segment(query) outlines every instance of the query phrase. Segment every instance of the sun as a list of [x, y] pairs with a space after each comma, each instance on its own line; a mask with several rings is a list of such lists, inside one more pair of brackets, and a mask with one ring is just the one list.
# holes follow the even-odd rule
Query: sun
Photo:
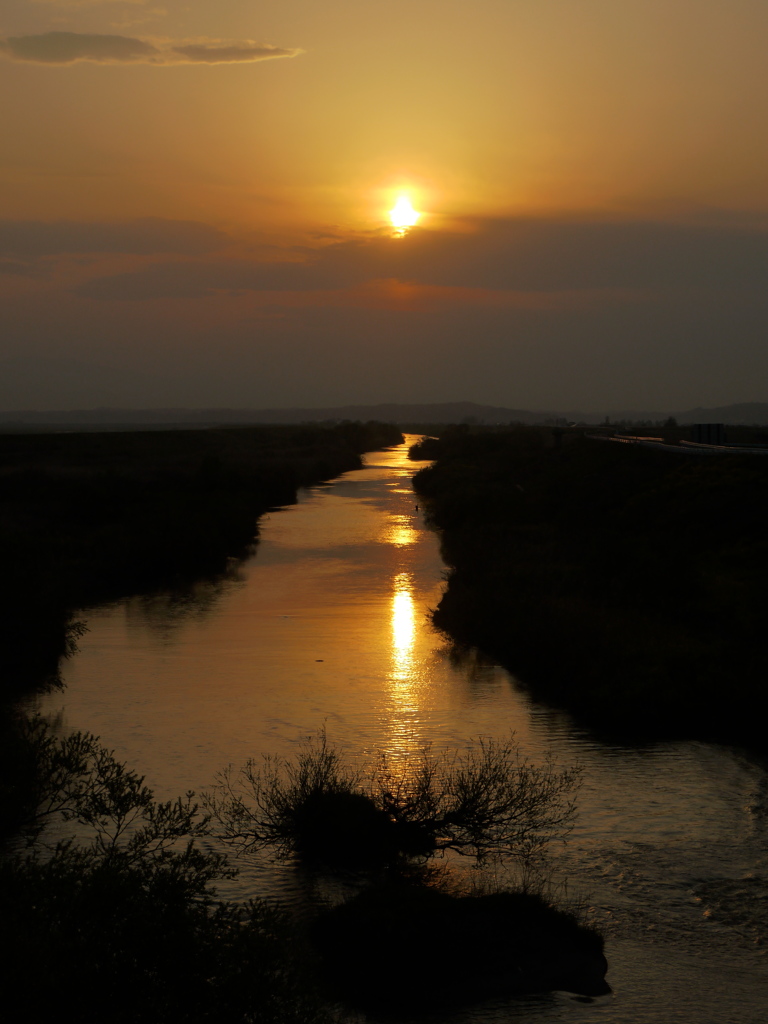
[[414, 210], [410, 200], [407, 195], [401, 194], [398, 197], [393, 207], [389, 212], [389, 217], [397, 235], [403, 235], [412, 227], [417, 223], [421, 215]]

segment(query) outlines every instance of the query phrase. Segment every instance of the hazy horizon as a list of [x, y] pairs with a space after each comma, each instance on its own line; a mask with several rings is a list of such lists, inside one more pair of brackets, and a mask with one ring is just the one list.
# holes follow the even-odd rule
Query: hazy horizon
[[132, 429], [182, 427], [297, 424], [302, 423], [376, 420], [406, 425], [448, 423], [502, 424], [518, 423], [545, 425], [567, 420], [575, 424], [626, 423], [661, 424], [671, 416], [681, 425], [705, 422], [721, 422], [732, 425], [768, 425], [768, 403], [755, 402], [708, 408], [699, 406], [687, 409], [615, 409], [583, 410], [571, 408], [551, 409], [522, 409], [459, 401], [440, 403], [412, 403], [348, 404], [337, 406], [251, 407], [123, 407], [107, 406], [64, 409], [0, 409], [0, 422], [12, 426], [77, 428], [90, 429]]

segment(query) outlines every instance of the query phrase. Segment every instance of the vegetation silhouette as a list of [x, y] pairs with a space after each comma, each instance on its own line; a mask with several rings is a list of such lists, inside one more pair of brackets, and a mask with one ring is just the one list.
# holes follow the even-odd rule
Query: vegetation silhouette
[[312, 934], [323, 971], [326, 992], [364, 1010], [394, 1012], [407, 1005], [412, 1012], [428, 1012], [495, 997], [508, 998], [527, 993], [563, 990], [591, 998], [611, 992], [605, 978], [607, 967], [601, 935], [581, 924], [575, 915], [551, 905], [540, 894], [511, 891], [480, 895], [452, 893], [407, 877], [395, 876], [366, 888], [355, 897], [321, 914], [314, 924]]
[[[208, 1022], [263, 1021], [269, 1024], [330, 1024], [332, 1017], [323, 1005], [286, 916], [260, 900], [237, 904], [218, 901], [212, 883], [233, 873], [222, 854], [211, 853], [199, 844], [208, 824], [189, 793], [175, 801], [157, 803], [141, 777], [121, 763], [89, 733], [59, 737], [38, 717], [20, 726], [27, 730], [26, 746], [35, 759], [38, 804], [30, 810], [23, 833], [28, 842], [27, 853], [7, 854], [0, 862], [4, 963], [29, 1020], [44, 1020], [65, 1013], [75, 1024]], [[74, 829], [74, 838], [54, 838]]]
[[[328, 1024], [339, 1019], [334, 1000], [376, 1010], [407, 1001], [416, 1009], [563, 986], [591, 996], [607, 991], [601, 937], [535, 892], [466, 895], [440, 887], [438, 873], [405, 863], [434, 857], [439, 845], [390, 842], [388, 865], [364, 850], [368, 884], [346, 903], [317, 913], [306, 932], [265, 901], [225, 902], [217, 898], [214, 883], [235, 873], [224, 855], [205, 847], [213, 825], [189, 793], [173, 801], [157, 802], [141, 776], [120, 762], [89, 733], [58, 734], [39, 716], [19, 721], [34, 767], [35, 795], [20, 833], [27, 851], [6, 851], [0, 862], [5, 963], [31, 1020], [45, 1019], [65, 1006], [75, 1024], [95, 1024], [107, 1018], [117, 1024], [258, 1021], [268, 1024]], [[514, 774], [524, 807], [538, 784], [538, 819], [526, 828], [495, 811], [496, 834], [480, 835], [489, 815], [473, 813], [480, 826], [470, 845], [460, 842], [457, 849], [497, 852], [501, 835], [519, 840], [526, 858], [568, 831], [573, 813], [574, 772], [527, 774], [511, 740], [457, 761], [423, 754], [414, 780], [399, 790], [398, 805], [406, 806], [405, 794], [434, 794], [434, 807], [493, 806]], [[274, 758], [265, 776], [269, 822], [255, 845], [276, 840], [279, 853], [298, 848], [317, 866], [327, 866], [332, 848], [304, 843], [312, 828], [323, 836], [346, 815], [348, 840], [370, 812], [385, 814], [369, 794], [356, 788], [365, 777], [352, 769], [322, 735], [282, 769], [292, 781], [274, 788]], [[329, 821], [322, 813], [290, 815], [283, 798], [289, 794], [306, 808], [316, 796], [331, 808]], [[390, 769], [377, 767], [379, 797], [392, 809]], [[399, 966], [396, 979], [382, 979], [381, 962], [397, 948]], [[467, 788], [488, 793], [489, 800], [455, 796]], [[349, 866], [342, 855], [331, 866]], [[508, 777], [500, 788], [497, 773]]]
[[[362, 888], [354, 897], [317, 915], [310, 930], [327, 994], [364, 1009], [387, 1010], [406, 1003], [417, 1009], [557, 988], [570, 988], [587, 996], [607, 993], [602, 938], [537, 890], [537, 872], [548, 846], [568, 836], [574, 820], [579, 770], [558, 768], [549, 761], [537, 766], [523, 759], [513, 738], [503, 740], [481, 739], [459, 751], [434, 753], [428, 746], [396, 766], [381, 754], [370, 767], [354, 765], [329, 743], [324, 730], [307, 740], [293, 759], [270, 756], [224, 772], [203, 802], [213, 818], [214, 834], [240, 851], [272, 850], [278, 858], [295, 857], [316, 872], [353, 872]], [[514, 860], [526, 885], [516, 891], [502, 890], [478, 896], [445, 888], [441, 874], [429, 865], [447, 851], [474, 858], [475, 864]], [[381, 966], [397, 953], [397, 969], [391, 978], [382, 978]]]
[[330, 743], [324, 730], [306, 740], [294, 759], [266, 755], [259, 761], [250, 760], [237, 771], [231, 766], [219, 775], [216, 786], [203, 798], [219, 838], [240, 850], [272, 849], [282, 858], [294, 853], [308, 861], [334, 866], [392, 864], [405, 859], [430, 859], [449, 850], [482, 861], [491, 857], [530, 863], [552, 843], [566, 838], [573, 826], [579, 777], [577, 768], [558, 768], [550, 759], [537, 766], [523, 757], [513, 737], [503, 740], [482, 737], [461, 750], [434, 752], [429, 745], [397, 765], [381, 752], [369, 768], [355, 767]]
[[459, 647], [476, 647], [500, 661], [530, 687], [536, 697], [568, 707], [592, 725], [631, 737], [689, 736], [765, 745], [764, 731], [752, 710], [761, 692], [768, 665], [764, 640], [763, 583], [768, 566], [765, 519], [768, 508], [768, 462], [749, 456], [686, 457], [662, 451], [596, 442], [566, 430], [557, 445], [549, 429], [518, 427], [501, 430], [450, 429], [416, 447], [415, 456], [437, 460], [414, 475], [414, 485], [427, 510], [428, 521], [440, 531], [443, 557], [448, 566], [448, 587], [432, 618]]

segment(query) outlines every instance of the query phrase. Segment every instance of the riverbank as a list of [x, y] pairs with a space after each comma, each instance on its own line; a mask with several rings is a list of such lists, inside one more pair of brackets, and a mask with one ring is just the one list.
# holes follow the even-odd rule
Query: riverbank
[[333, 426], [262, 427], [122, 433], [0, 435], [0, 553], [5, 577], [0, 595], [0, 700], [6, 701], [56, 679], [59, 659], [71, 650], [79, 631], [72, 618], [75, 609], [162, 588], [178, 588], [225, 571], [230, 559], [244, 556], [258, 535], [257, 518], [270, 508], [295, 503], [297, 490], [362, 466], [362, 452], [403, 442], [399, 429], [390, 425], [350, 423]]
[[768, 546], [764, 526], [768, 502], [768, 469], [761, 460], [733, 455], [688, 460], [661, 451], [601, 443], [547, 429], [519, 427], [485, 432], [454, 428], [418, 449], [418, 457], [437, 460], [414, 476], [414, 489], [428, 504], [429, 521], [441, 532], [443, 556], [450, 569], [447, 589], [434, 614], [434, 623], [460, 646], [478, 647], [517, 675], [537, 699], [567, 708], [588, 724], [616, 736], [640, 738], [693, 738], [737, 742], [765, 750], [764, 732], [754, 712], [768, 667], [763, 620], [763, 582], [768, 566]]

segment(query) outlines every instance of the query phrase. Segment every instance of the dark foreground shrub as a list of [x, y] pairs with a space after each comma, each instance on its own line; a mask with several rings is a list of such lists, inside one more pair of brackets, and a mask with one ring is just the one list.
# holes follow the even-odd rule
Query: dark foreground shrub
[[295, 853], [309, 861], [322, 862], [330, 866], [371, 865], [431, 856], [447, 850], [477, 858], [516, 859], [527, 864], [541, 855], [551, 842], [566, 838], [573, 825], [578, 769], [560, 769], [549, 760], [536, 766], [523, 757], [512, 737], [502, 740], [480, 738], [463, 749], [435, 753], [427, 746], [395, 766], [382, 753], [369, 769], [354, 768], [322, 733], [306, 741], [294, 760], [266, 755], [261, 761], [250, 761], [237, 772], [231, 767], [220, 774], [216, 788], [204, 797], [220, 838], [242, 850], [273, 849], [279, 857]]
[[572, 915], [552, 908], [539, 895], [505, 892], [479, 896], [455, 896], [427, 886], [398, 881], [369, 888], [347, 902], [323, 913], [314, 925], [313, 938], [322, 963], [325, 982], [330, 994], [365, 1009], [424, 1008], [541, 991], [562, 990], [593, 996], [611, 991], [605, 980], [606, 964], [601, 936], [579, 924]]
[[222, 855], [209, 852], [199, 843], [208, 822], [192, 801], [193, 794], [165, 803], [155, 801], [143, 778], [121, 763], [90, 734], [55, 735], [41, 718], [17, 722], [16, 740], [23, 748], [31, 782], [23, 791], [35, 804], [25, 807], [24, 828], [17, 841], [27, 838], [29, 852], [0, 858], [0, 926], [7, 1001], [15, 1001], [26, 1021], [42, 1021], [63, 1015], [75, 1024], [188, 1024], [199, 1022], [286, 1024], [320, 1024], [328, 1019], [313, 991], [286, 917], [259, 901], [238, 905], [219, 902], [211, 883], [234, 874]]
[[42, 1021], [62, 1016], [77, 1024], [174, 1024], [181, 1022], [308, 1024], [327, 1020], [299, 963], [287, 920], [261, 901], [238, 906], [190, 898], [185, 882], [172, 871], [144, 863], [129, 865], [116, 859], [104, 863], [70, 850], [62, 852], [45, 862], [32, 859], [1, 864], [0, 879], [3, 895], [4, 970], [9, 981], [4, 998], [13, 998], [26, 1021]]

